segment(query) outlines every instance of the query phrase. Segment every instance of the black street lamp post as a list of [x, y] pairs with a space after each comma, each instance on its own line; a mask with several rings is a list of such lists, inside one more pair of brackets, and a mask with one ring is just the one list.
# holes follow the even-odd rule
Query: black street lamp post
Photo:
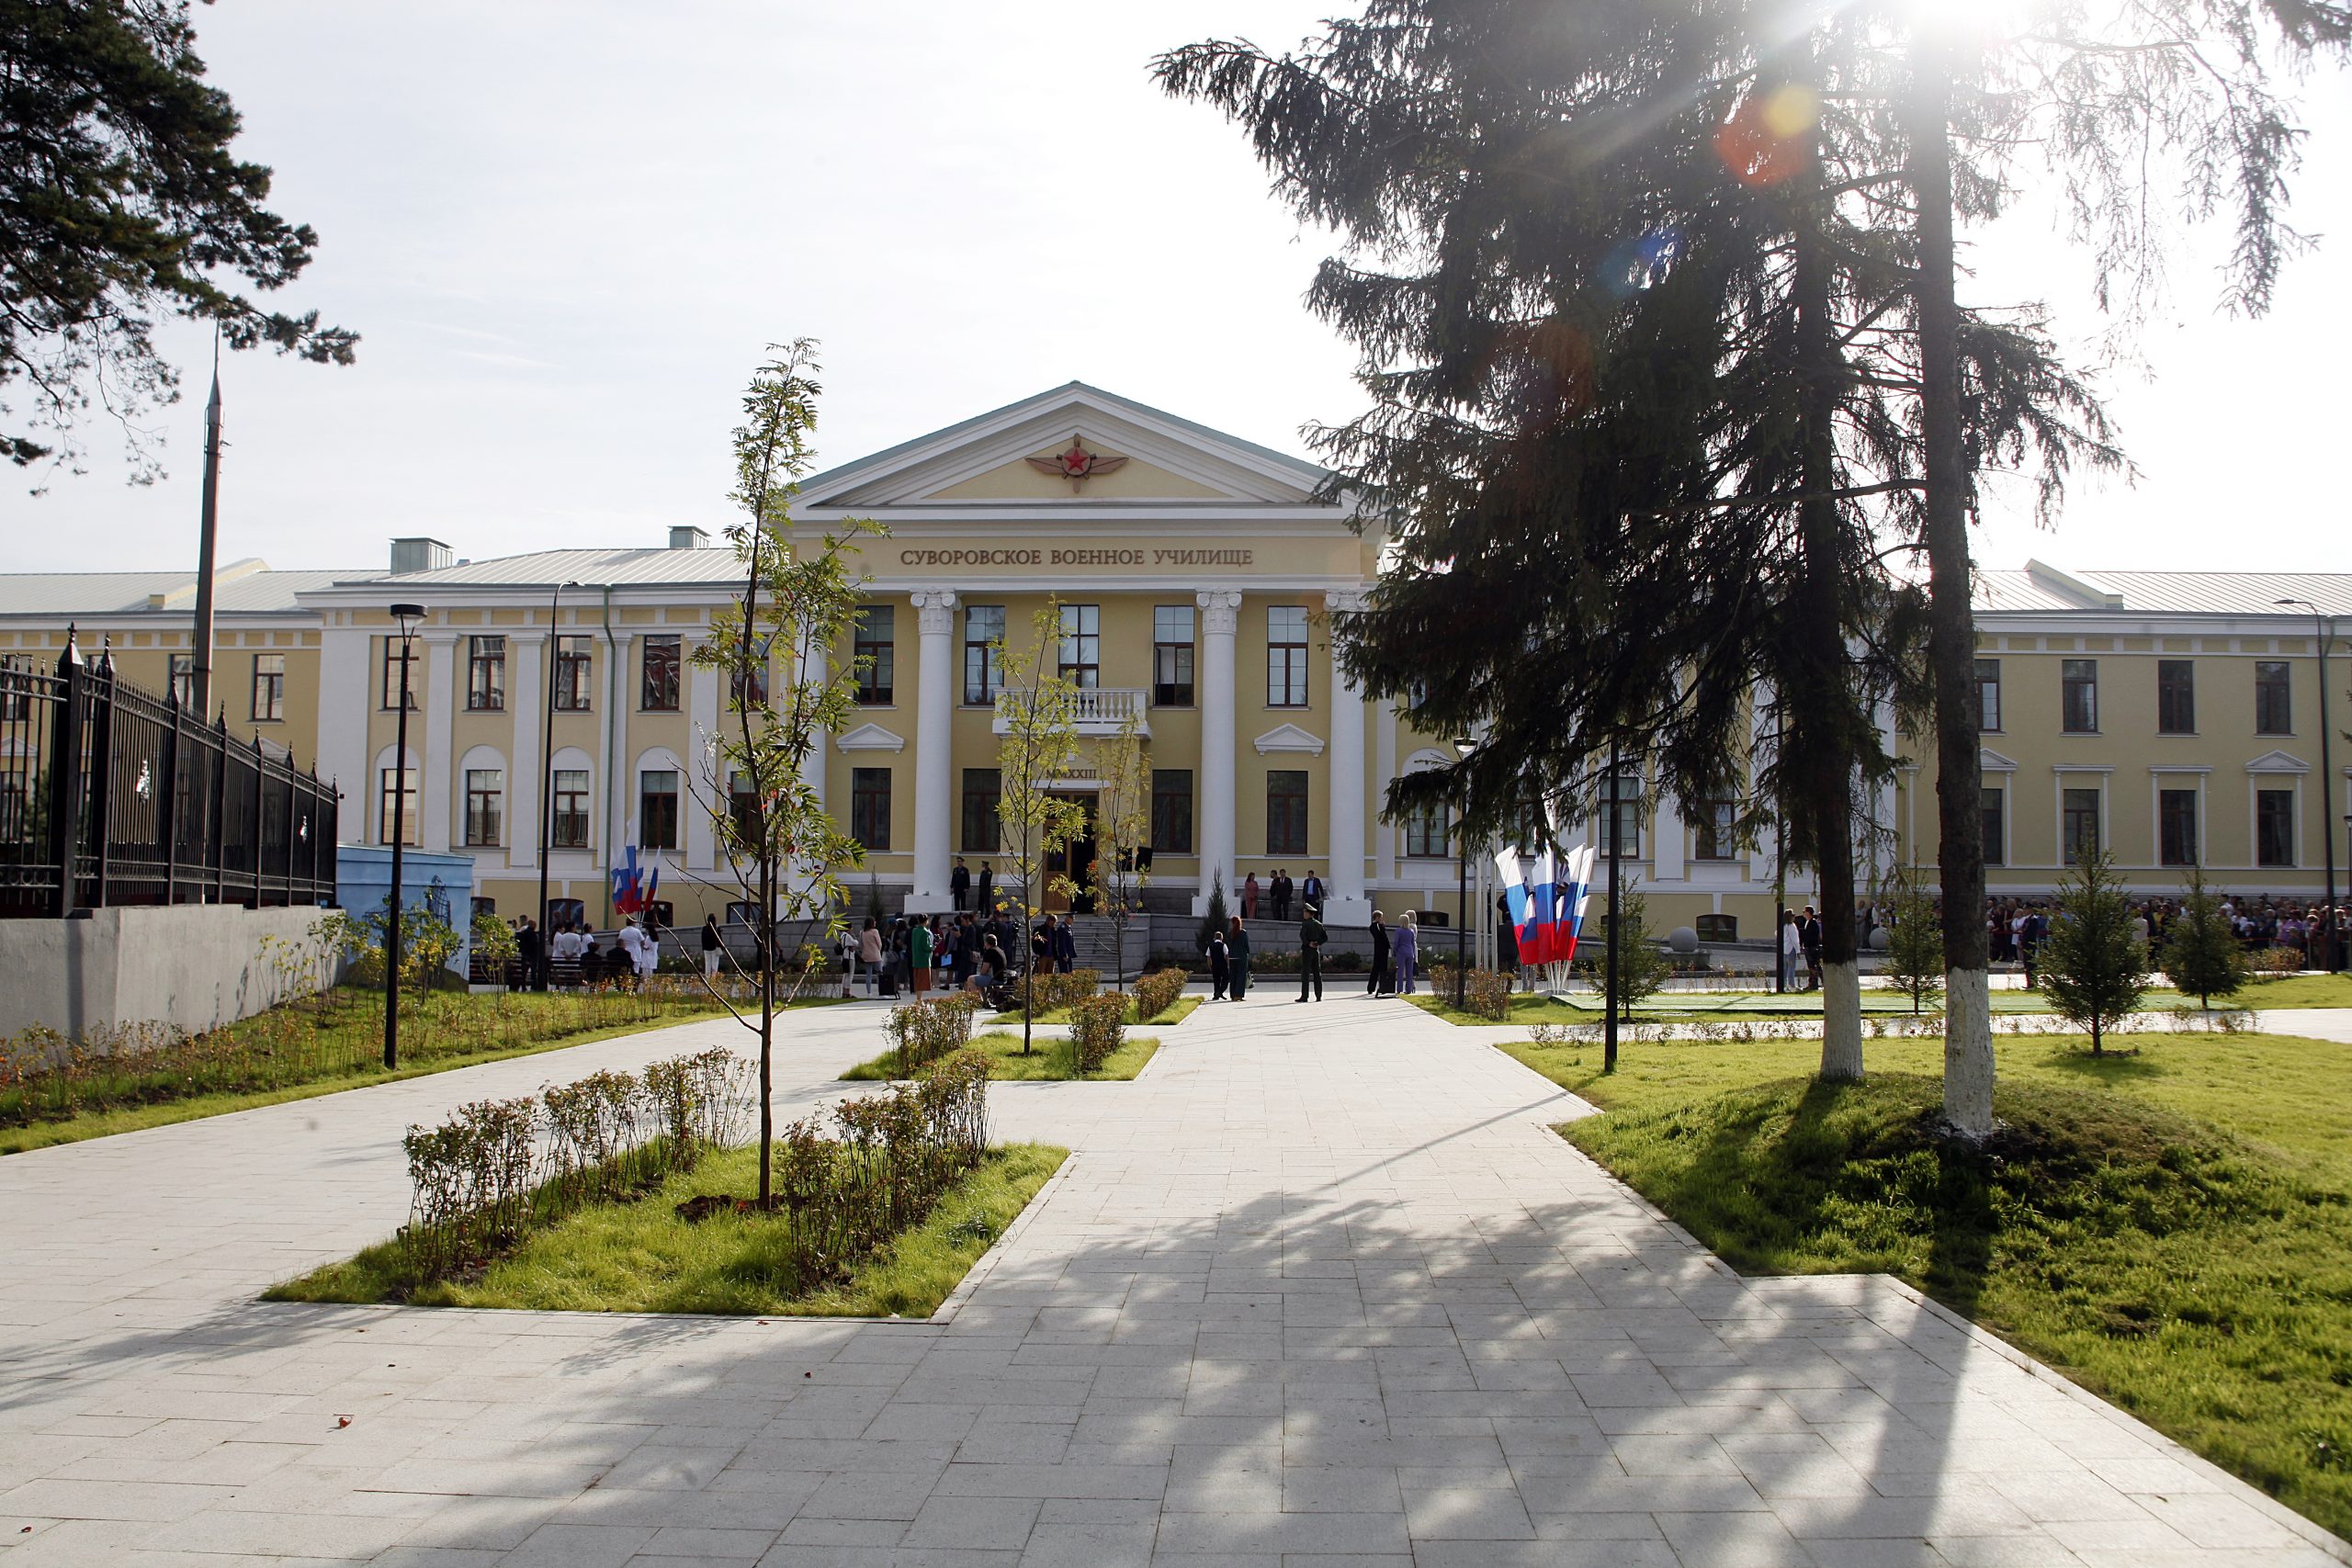
[[402, 911], [403, 848], [408, 824], [407, 754], [406, 740], [411, 696], [410, 677], [415, 628], [427, 613], [423, 605], [413, 604], [393, 604], [389, 610], [400, 624], [400, 675], [390, 836], [392, 847], [386, 939], [383, 1064], [388, 1071], [398, 1066], [398, 1017], [400, 954]]
[[537, 950], [534, 965], [533, 988], [540, 993], [548, 989], [551, 963], [551, 942], [548, 857], [551, 846], [553, 765], [552, 736], [560, 660], [560, 635], [558, 623], [560, 593], [566, 588], [582, 587], [579, 581], [565, 581], [551, 590], [549, 630], [547, 649], [548, 671], [544, 728], [538, 850]]
[[[1462, 795], [1463, 807], [1456, 825], [1458, 840], [1457, 860], [1458, 867], [1456, 953], [1456, 991], [1454, 1006], [1457, 1012], [1464, 1008], [1466, 993], [1466, 941], [1470, 920], [1467, 898], [1468, 792], [1465, 785]], [[1476, 750], [1476, 740], [1466, 737], [1454, 742], [1456, 751], [1465, 762]]]
[[2314, 604], [2306, 600], [2281, 598], [2273, 602], [2279, 606], [2307, 608], [2312, 615], [2318, 637], [2318, 683], [2323, 807], [2319, 817], [2324, 843], [2325, 894], [2323, 901], [2325, 950], [2324, 966], [2331, 970], [2342, 967], [2341, 920], [2335, 896], [2335, 785], [2332, 766], [2327, 669], [2327, 655], [2337, 635], [2335, 619], [2322, 613]]
[[1607, 911], [1608, 936], [1603, 1072], [1614, 1073], [1619, 1056], [1620, 957], [1622, 948], [1620, 869], [1623, 850], [1619, 773], [1621, 761], [1618, 743], [1612, 739], [1609, 766], [1606, 822], [1608, 865]]

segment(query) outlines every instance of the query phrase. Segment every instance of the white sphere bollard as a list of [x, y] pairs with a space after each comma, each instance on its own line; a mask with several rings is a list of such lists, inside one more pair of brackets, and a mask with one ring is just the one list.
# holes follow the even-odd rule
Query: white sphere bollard
[[1668, 946], [1674, 952], [1680, 953], [1695, 953], [1700, 945], [1695, 930], [1687, 926], [1679, 926], [1673, 929], [1668, 938]]

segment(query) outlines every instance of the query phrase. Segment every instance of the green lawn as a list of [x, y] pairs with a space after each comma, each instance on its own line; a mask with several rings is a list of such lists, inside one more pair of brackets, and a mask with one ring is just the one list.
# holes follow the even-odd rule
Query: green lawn
[[[1206, 998], [1195, 996], [1185, 996], [1179, 998], [1162, 1012], [1148, 1019], [1136, 1018], [1132, 1002], [1128, 1010], [1126, 1022], [1131, 1026], [1148, 1024], [1174, 1025], [1190, 1016]], [[1022, 1016], [1017, 1010], [999, 1014], [985, 1021], [988, 1025], [1019, 1025]], [[1069, 1021], [1068, 1010], [1057, 1010], [1039, 1014], [1036, 1021], [1042, 1023], [1065, 1023]]]
[[[1630, 1016], [1643, 1022], [1733, 1021], [1744, 1019], [1818, 1018], [1822, 1010], [1820, 993], [1757, 991], [1672, 992], [1657, 994], [1633, 1008]], [[2259, 1010], [2352, 1007], [2352, 976], [2301, 976], [2252, 983], [2219, 1006]], [[1522, 994], [1514, 996], [1510, 1023], [1596, 1023], [1603, 1021], [1606, 1010], [1599, 992], [1580, 992], [1559, 998]], [[1988, 996], [1995, 1014], [2050, 1013], [2051, 1006], [2039, 991], [1995, 989]], [[1422, 991], [1407, 999], [1450, 1023], [1495, 1028], [1495, 1021], [1453, 1007], [1450, 991], [1443, 998]], [[1864, 1015], [1910, 1015], [1914, 1008], [1906, 994], [1870, 988], [1860, 993]], [[2165, 987], [2149, 990], [2143, 1005], [2146, 1011], [2196, 1007], [2197, 1001]], [[1939, 1011], [1939, 999], [1928, 998], [1926, 1011]]]
[[[928, 1317], [1067, 1158], [1067, 1149], [1032, 1143], [993, 1148], [979, 1168], [943, 1196], [923, 1223], [857, 1270], [847, 1284], [804, 1293], [780, 1244], [780, 1222], [755, 1214], [720, 1213], [692, 1224], [676, 1216], [674, 1205], [703, 1194], [746, 1194], [756, 1190], [756, 1150], [749, 1147], [721, 1151], [637, 1202], [596, 1204], [531, 1234], [516, 1249], [491, 1265], [477, 1283], [435, 1283], [408, 1298], [410, 1304], [562, 1311]], [[377, 1303], [399, 1299], [401, 1258], [395, 1245], [388, 1242], [267, 1292], [267, 1300]]]
[[[1035, 1034], [1031, 1054], [1022, 1054], [1022, 1036], [1016, 1032], [992, 1032], [973, 1036], [968, 1046], [990, 1056], [990, 1079], [1005, 1081], [1068, 1080], [1071, 1078], [1069, 1047], [1065, 1036]], [[1156, 1037], [1132, 1034], [1087, 1081], [1133, 1080], [1159, 1047]], [[899, 1058], [896, 1051], [888, 1051], [841, 1074], [842, 1081], [886, 1081], [899, 1077]]]
[[1737, 1268], [1753, 1272], [1887, 1272], [1905, 1279], [2335, 1530], [2352, 1529], [2352, 1047], [2274, 1034], [2133, 1036], [2135, 1050], [2094, 1061], [2081, 1039], [2029, 1036], [1996, 1040], [2003, 1134], [1982, 1151], [1956, 1150], [1931, 1136], [1940, 1103], [1940, 1041], [1869, 1042], [1867, 1083], [1831, 1089], [1810, 1081], [1819, 1050], [1813, 1042], [1642, 1044], [1623, 1052], [1618, 1074], [1602, 1077], [1598, 1046], [1506, 1047], [1511, 1055], [1610, 1111], [1562, 1130]]
[[436, 993], [414, 1019], [403, 1011], [400, 1068], [389, 1072], [380, 1066], [381, 997], [345, 987], [314, 1003], [289, 1004], [191, 1040], [150, 1062], [136, 1062], [118, 1072], [85, 1067], [67, 1088], [73, 1101], [61, 1112], [39, 1078], [0, 1089], [0, 1156], [301, 1100], [580, 1044], [714, 1016], [715, 1008], [674, 1002], [637, 1008], [623, 998], [568, 995]]

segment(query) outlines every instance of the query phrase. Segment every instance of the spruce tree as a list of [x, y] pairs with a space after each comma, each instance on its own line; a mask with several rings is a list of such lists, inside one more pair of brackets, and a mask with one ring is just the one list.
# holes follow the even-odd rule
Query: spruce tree
[[1884, 972], [1913, 999], [1915, 1016], [1923, 1011], [1925, 999], [1940, 995], [1945, 965], [1942, 929], [1937, 909], [1916, 883], [1906, 875], [1898, 883], [1893, 900]]
[[2242, 987], [2247, 975], [2244, 949], [2231, 923], [2221, 912], [2221, 899], [2206, 886], [2200, 865], [2194, 867], [2183, 891], [2181, 909], [2170, 924], [2161, 960], [2164, 973], [2178, 991], [2199, 995], [2201, 1009], [2209, 1009], [2212, 995], [2230, 996]]
[[2147, 947], [2132, 934], [2132, 913], [2109, 856], [2104, 851], [2083, 859], [2059, 885], [2056, 914], [2041, 951], [2041, 991], [2064, 1019], [2090, 1032], [2093, 1055], [2103, 1055], [2103, 1032], [2140, 1007], [2149, 977]]

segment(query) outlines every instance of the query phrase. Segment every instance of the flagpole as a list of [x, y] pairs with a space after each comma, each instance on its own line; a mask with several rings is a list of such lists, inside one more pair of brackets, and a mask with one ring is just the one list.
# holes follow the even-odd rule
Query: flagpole
[[1608, 813], [1606, 822], [1608, 863], [1608, 949], [1606, 982], [1606, 1017], [1604, 1030], [1604, 1073], [1615, 1072], [1619, 1050], [1620, 957], [1622, 949], [1620, 875], [1621, 851], [1619, 786], [1620, 751], [1612, 739], [1607, 784]]

